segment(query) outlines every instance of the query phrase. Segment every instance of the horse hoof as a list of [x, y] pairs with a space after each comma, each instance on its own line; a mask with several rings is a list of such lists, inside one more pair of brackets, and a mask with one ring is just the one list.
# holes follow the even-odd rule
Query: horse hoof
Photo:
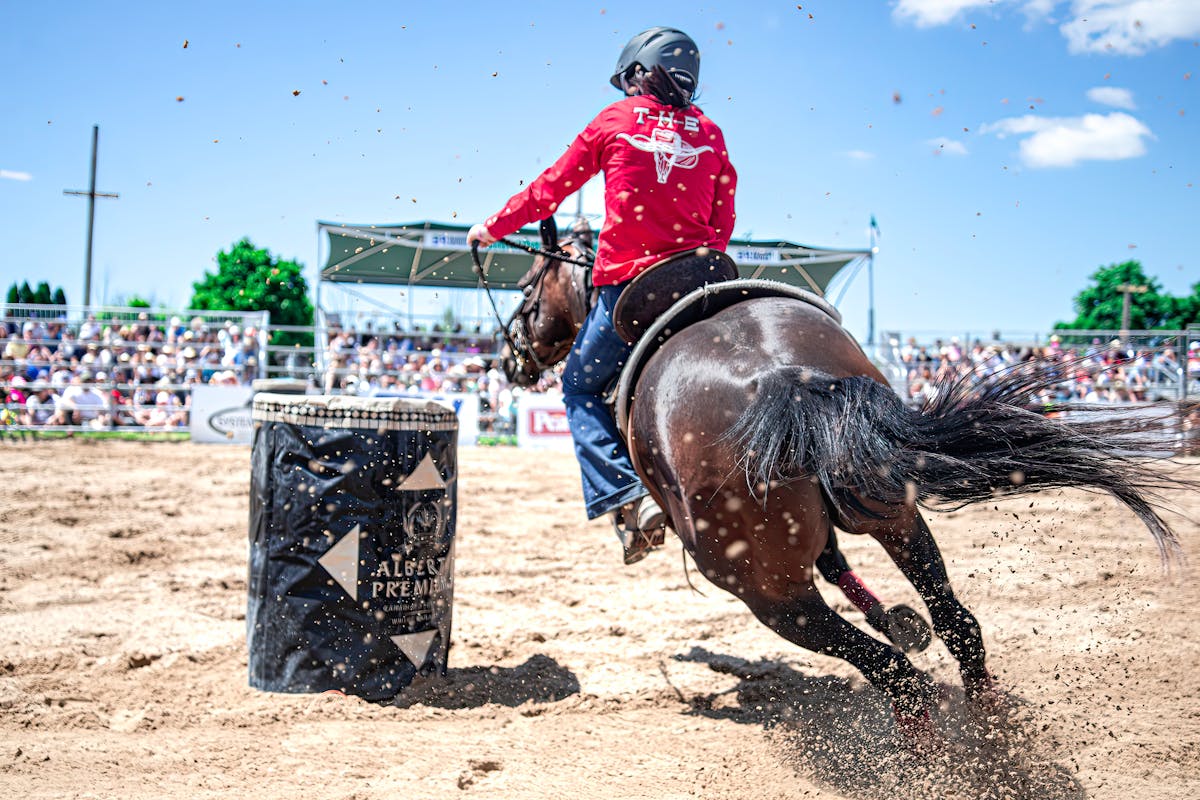
[[932, 632], [929, 624], [918, 612], [906, 605], [898, 605], [886, 610], [886, 637], [904, 653], [925, 651], [932, 641]]
[[964, 692], [973, 714], [978, 719], [991, 723], [997, 722], [1003, 718], [1009, 709], [1005, 694], [998, 686], [992, 675], [985, 671], [982, 676], [964, 680]]
[[977, 705], [984, 703], [993, 702], [999, 699], [1000, 693], [994, 678], [988, 670], [984, 669], [975, 675], [963, 675], [963, 682], [964, 692], [968, 700]]
[[932, 718], [927, 709], [915, 714], [902, 713], [893, 705], [893, 710], [900, 742], [905, 749], [918, 754], [927, 754], [936, 751], [940, 744], [940, 740], [934, 729]]

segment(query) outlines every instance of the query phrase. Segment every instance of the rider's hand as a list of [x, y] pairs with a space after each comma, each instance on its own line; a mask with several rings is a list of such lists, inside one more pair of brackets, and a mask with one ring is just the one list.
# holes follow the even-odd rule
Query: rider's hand
[[467, 241], [469, 245], [477, 241], [484, 247], [488, 246], [495, 242], [496, 238], [492, 235], [484, 224], [479, 223], [472, 226], [467, 235]]

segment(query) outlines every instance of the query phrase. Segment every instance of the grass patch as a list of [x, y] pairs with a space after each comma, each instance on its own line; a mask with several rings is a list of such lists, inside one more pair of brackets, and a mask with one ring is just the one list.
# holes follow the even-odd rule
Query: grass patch
[[476, 443], [480, 446], [517, 446], [517, 436], [512, 434], [496, 435], [498, 434], [480, 434], [477, 438]]
[[88, 430], [66, 431], [0, 431], [0, 437], [16, 440], [60, 440], [70, 438], [96, 440], [142, 441], [164, 441], [177, 442], [190, 440], [190, 434], [185, 431], [164, 431], [160, 432], [138, 431], [123, 431], [118, 429], [105, 431]]

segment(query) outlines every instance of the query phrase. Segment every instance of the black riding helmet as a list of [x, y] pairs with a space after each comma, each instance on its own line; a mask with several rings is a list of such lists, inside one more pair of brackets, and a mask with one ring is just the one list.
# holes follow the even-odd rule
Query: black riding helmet
[[639, 64], [648, 72], [656, 66], [662, 66], [685, 92], [694, 93], [698, 85], [700, 59], [698, 46], [688, 35], [677, 29], [665, 27], [654, 27], [636, 35], [626, 45], [619, 56], [614, 73], [609, 81], [618, 90], [625, 90], [622, 80], [633, 66]]

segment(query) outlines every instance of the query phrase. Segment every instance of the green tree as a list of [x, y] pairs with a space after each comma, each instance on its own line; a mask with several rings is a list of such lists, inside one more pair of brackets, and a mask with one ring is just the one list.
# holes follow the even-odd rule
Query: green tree
[[46, 280], [38, 283], [37, 287], [34, 292], [34, 303], [45, 305], [50, 305], [53, 299], [51, 287]]
[[1055, 329], [1118, 330], [1122, 327], [1124, 293], [1118, 286], [1127, 285], [1145, 287], [1144, 291], [1131, 293], [1129, 326], [1130, 330], [1145, 330], [1170, 327], [1174, 316], [1176, 298], [1163, 293], [1159, 281], [1146, 275], [1140, 262], [1132, 260], [1098, 269], [1091, 277], [1092, 283], [1074, 298], [1073, 305], [1077, 316], [1073, 321], [1055, 323]]
[[[279, 325], [313, 326], [314, 310], [308, 295], [307, 283], [302, 273], [303, 267], [295, 261], [277, 259], [268, 250], [258, 248], [246, 237], [232, 245], [230, 252], [217, 253], [217, 269], [215, 273], [205, 272], [203, 279], [193, 284], [194, 293], [189, 307], [200, 310], [270, 311], [272, 324]], [[272, 344], [288, 346], [295, 344], [312, 346], [312, 334], [281, 332], [274, 335]]]
[[17, 284], [14, 282], [7, 291], [6, 302], [10, 306], [20, 304], [20, 293]]
[[1191, 294], [1184, 297], [1172, 297], [1172, 310], [1169, 320], [1169, 327], [1180, 330], [1186, 329], [1190, 325], [1200, 325], [1200, 281], [1191, 286]]
[[[136, 293], [126, 294], [122, 293], [118, 293], [111, 298], [110, 305], [129, 308], [150, 309], [160, 305], [152, 292], [148, 298]], [[166, 315], [159, 313], [150, 315], [150, 319], [167, 319]]]
[[64, 290], [61, 287], [57, 287], [54, 292], [53, 297], [53, 304], [57, 306], [64, 306], [68, 305]]
[[18, 290], [19, 293], [18, 298], [20, 304], [28, 304], [34, 302], [34, 293], [28, 282], [29, 281], [23, 281]]
[[[38, 283], [37, 287], [33, 292], [33, 296], [31, 302], [40, 305], [49, 305], [52, 300], [52, 296], [49, 284], [44, 281]], [[53, 313], [45, 310], [34, 311], [32, 315], [38, 317], [44, 317], [51, 316]]]

